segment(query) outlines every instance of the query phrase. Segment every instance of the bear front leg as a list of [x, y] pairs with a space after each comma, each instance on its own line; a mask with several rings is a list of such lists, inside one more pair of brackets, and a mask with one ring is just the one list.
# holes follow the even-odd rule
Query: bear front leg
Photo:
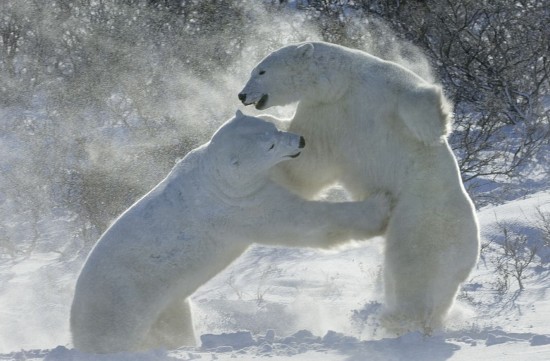
[[387, 194], [377, 194], [363, 201], [356, 202], [330, 203], [332, 202], [308, 202], [311, 203], [321, 203], [326, 207], [325, 221], [328, 225], [326, 231], [318, 241], [312, 243], [319, 243], [318, 247], [331, 247], [353, 239], [358, 240], [371, 238], [383, 234], [386, 228], [392, 205], [392, 200]]
[[304, 247], [329, 248], [353, 239], [366, 239], [379, 235], [384, 232], [391, 208], [391, 201], [388, 195], [380, 194], [361, 202], [344, 202], [338, 203], [318, 201], [306, 201], [295, 196], [290, 199], [286, 197], [274, 198], [274, 202], [269, 205], [270, 209], [257, 224], [262, 224], [252, 236], [254, 241], [266, 244]]

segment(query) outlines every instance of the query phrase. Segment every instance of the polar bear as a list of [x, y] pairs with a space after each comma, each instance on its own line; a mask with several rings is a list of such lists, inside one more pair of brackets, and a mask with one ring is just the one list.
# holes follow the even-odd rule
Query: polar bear
[[268, 55], [255, 66], [245, 87], [238, 95], [244, 105], [254, 104], [260, 110], [275, 106], [298, 102], [294, 117], [287, 121], [268, 115], [259, 116], [289, 131], [303, 134], [308, 140], [308, 147], [296, 161], [280, 164], [272, 176], [274, 180], [307, 199], [312, 199], [324, 188], [336, 182], [342, 184], [355, 200], [361, 200], [374, 193], [384, 191], [388, 192], [397, 200], [387, 228], [384, 268], [385, 298], [384, 324], [393, 332], [398, 333], [420, 329], [429, 334], [433, 328], [442, 326], [445, 317], [453, 302], [460, 284], [465, 280], [476, 263], [479, 251], [478, 227], [474, 207], [462, 184], [457, 163], [446, 139], [450, 129], [449, 107], [440, 88], [425, 81], [414, 73], [395, 63], [386, 61], [361, 51], [323, 42], [307, 42], [284, 47]]
[[101, 353], [138, 350], [156, 347], [173, 347], [195, 343], [188, 298], [196, 289], [225, 268], [254, 242], [280, 246], [326, 247], [352, 239], [361, 239], [381, 234], [388, 218], [390, 202], [386, 195], [377, 195], [363, 202], [348, 202], [334, 203], [304, 200], [269, 180], [270, 169], [277, 164], [298, 157], [305, 147], [304, 138], [296, 134], [279, 131], [272, 123], [237, 112], [236, 116], [220, 127], [209, 142], [191, 152], [177, 164], [165, 179], [121, 215], [101, 237], [91, 252], [78, 278], [70, 318], [74, 346], [83, 351]]

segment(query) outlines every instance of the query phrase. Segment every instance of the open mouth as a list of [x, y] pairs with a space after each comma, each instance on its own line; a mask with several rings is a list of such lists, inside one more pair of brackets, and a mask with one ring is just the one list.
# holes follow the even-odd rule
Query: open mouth
[[259, 110], [265, 109], [264, 108], [267, 102], [268, 98], [268, 94], [263, 94], [261, 98], [255, 103], [255, 108]]

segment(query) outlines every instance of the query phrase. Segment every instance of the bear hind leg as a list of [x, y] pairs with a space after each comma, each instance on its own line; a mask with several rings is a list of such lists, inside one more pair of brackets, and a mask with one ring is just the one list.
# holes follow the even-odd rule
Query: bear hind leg
[[169, 304], [167, 308], [163, 310], [151, 328], [144, 342], [144, 348], [152, 348], [165, 347], [169, 349], [174, 349], [183, 346], [195, 346], [195, 337], [189, 300], [186, 298], [178, 298]]
[[[390, 271], [386, 276], [386, 310], [382, 318], [384, 327], [393, 333], [398, 334], [419, 330], [429, 336], [434, 330], [442, 328], [447, 314], [453, 303], [459, 286], [458, 282], [445, 278], [439, 280], [438, 275], [445, 272], [444, 270], [432, 275], [418, 275], [410, 277], [404, 276], [404, 269], [397, 273]], [[412, 272], [409, 267], [408, 272]]]

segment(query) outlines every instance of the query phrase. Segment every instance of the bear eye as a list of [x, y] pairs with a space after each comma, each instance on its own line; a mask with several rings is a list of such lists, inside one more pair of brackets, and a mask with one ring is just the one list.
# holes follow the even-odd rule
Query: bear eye
[[265, 74], [265, 70], [260, 70], [258, 74], [261, 75]]
[[275, 144], [272, 144], [269, 149], [270, 150], [272, 150], [275, 146]]

